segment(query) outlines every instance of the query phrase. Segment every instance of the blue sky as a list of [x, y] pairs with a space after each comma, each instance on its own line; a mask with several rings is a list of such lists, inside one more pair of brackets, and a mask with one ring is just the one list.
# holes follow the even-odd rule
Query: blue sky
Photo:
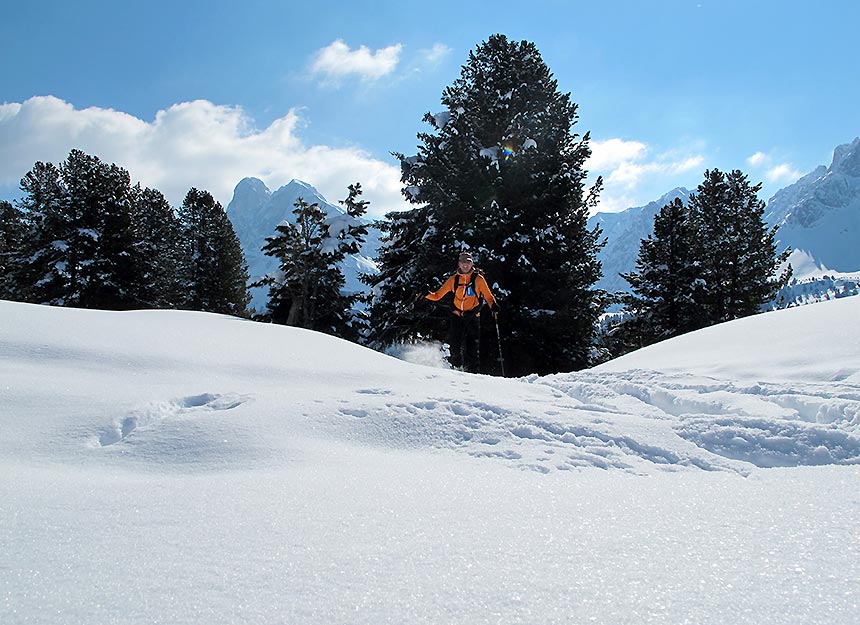
[[244, 176], [260, 177], [273, 189], [298, 177], [318, 187], [331, 202], [346, 196], [346, 184], [360, 180], [376, 214], [403, 206], [399, 193], [399, 167], [390, 152], [414, 153], [424, 112], [439, 112], [441, 91], [455, 80], [471, 49], [494, 33], [534, 42], [564, 91], [581, 107], [577, 132], [590, 131], [594, 153], [588, 169], [606, 180], [600, 209], [615, 210], [648, 203], [676, 186], [696, 187], [707, 168], [741, 169], [763, 184], [762, 200], [831, 158], [833, 148], [860, 135], [860, 94], [855, 44], [860, 4], [850, 0], [812, 3], [789, 0], [534, 2], [363, 2], [180, 1], [112, 2], [47, 0], [39, 3], [5, 3], [0, 24], [3, 58], [0, 75], [0, 198], [15, 197], [18, 181], [37, 160], [59, 162], [75, 147], [128, 168], [134, 180], [163, 190], [175, 204], [191, 186], [208, 188], [226, 205], [237, 182]]

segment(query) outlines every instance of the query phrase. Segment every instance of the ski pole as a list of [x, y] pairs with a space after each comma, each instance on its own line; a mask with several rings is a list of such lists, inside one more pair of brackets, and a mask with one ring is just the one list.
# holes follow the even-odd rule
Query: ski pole
[[493, 314], [494, 319], [497, 338], [498, 347], [499, 351], [499, 362], [500, 364], [502, 377], [505, 377], [504, 361], [503, 357], [501, 341], [499, 328], [498, 321], [498, 312]]

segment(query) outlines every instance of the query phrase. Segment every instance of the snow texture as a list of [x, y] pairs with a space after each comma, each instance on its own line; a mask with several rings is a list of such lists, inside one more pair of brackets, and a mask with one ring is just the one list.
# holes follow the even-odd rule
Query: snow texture
[[[588, 371], [511, 380], [486, 377], [409, 363], [313, 332], [200, 313], [171, 311], [99, 312], [0, 302], [0, 620], [3, 624], [182, 623], [233, 624], [523, 623], [858, 624], [860, 585], [860, 331], [860, 298], [846, 298], [739, 320], [655, 345]], [[407, 354], [438, 361], [431, 348], [417, 346]]]

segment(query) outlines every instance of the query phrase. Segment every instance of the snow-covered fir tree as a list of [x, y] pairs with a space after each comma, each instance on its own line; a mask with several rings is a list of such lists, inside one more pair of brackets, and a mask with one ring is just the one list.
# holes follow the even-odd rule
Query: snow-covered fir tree
[[66, 241], [74, 225], [73, 216], [69, 214], [67, 192], [62, 183], [59, 169], [52, 163], [37, 162], [21, 180], [20, 187], [25, 194], [19, 203], [25, 223], [25, 232], [19, 253], [15, 257], [12, 273], [17, 299], [30, 302], [57, 305], [65, 304], [72, 286], [70, 272], [74, 267], [74, 258]]
[[295, 204], [295, 222], [284, 221], [277, 226], [275, 235], [268, 238], [263, 250], [266, 255], [276, 258], [279, 262], [279, 270], [267, 276], [253, 286], [269, 285], [269, 300], [267, 311], [262, 317], [276, 323], [306, 328], [357, 341], [360, 332], [352, 311], [358, 295], [344, 293], [345, 279], [339, 265], [346, 255], [358, 252], [367, 235], [367, 227], [361, 218], [366, 211], [367, 202], [359, 199], [362, 192], [360, 184], [350, 185], [348, 199], [341, 201], [346, 213], [327, 215], [317, 203], [309, 203], [299, 197]]
[[191, 261], [189, 249], [182, 242], [182, 227], [172, 207], [162, 193], [156, 189], [144, 188], [137, 184], [133, 189], [132, 227], [134, 242], [134, 256], [139, 275], [135, 297], [141, 308], [181, 308], [186, 306], [188, 297], [187, 286]]
[[7, 201], [0, 201], [0, 299], [18, 299], [15, 284], [14, 269], [23, 261], [18, 258], [22, 244], [25, 230], [22, 213], [14, 205]]
[[690, 331], [759, 312], [790, 279], [790, 266], [778, 277], [777, 272], [788, 256], [789, 248], [778, 254], [775, 240], [776, 228], [768, 228], [764, 221], [764, 203], [756, 196], [762, 185], [751, 185], [743, 172], [736, 170], [726, 174], [715, 168], [705, 172], [705, 178], [686, 206], [679, 198], [663, 207], [654, 220], [654, 233], [641, 242], [635, 272], [621, 275], [630, 283], [633, 293], [623, 299], [628, 309], [619, 321], [609, 322], [601, 340], [613, 356]]
[[738, 169], [726, 174], [717, 169], [705, 171], [705, 179], [690, 198], [690, 217], [695, 233], [695, 252], [698, 262], [699, 277], [703, 284], [699, 305], [704, 325], [710, 325], [757, 313], [789, 280], [791, 273], [790, 267], [781, 275], [777, 275], [778, 270], [788, 256], [790, 249], [778, 254], [775, 236], [777, 228], [767, 228], [764, 219], [764, 203], [757, 195], [762, 185], [751, 185], [746, 175]]
[[501, 299], [501, 324], [510, 374], [572, 370], [588, 365], [596, 319], [602, 310], [599, 295], [591, 288], [601, 275], [596, 255], [601, 244], [599, 231], [586, 228], [588, 208], [595, 203], [601, 182], [586, 190], [584, 164], [590, 153], [588, 132], [581, 136], [571, 131], [578, 120], [577, 107], [558, 87], [534, 43], [509, 41], [504, 35], [494, 35], [471, 52], [459, 78], [442, 93], [443, 112], [424, 116], [432, 131], [420, 134], [417, 156], [400, 156], [405, 197], [417, 208], [390, 217], [379, 259], [382, 271], [373, 282], [371, 337], [381, 344], [425, 334], [444, 339], [445, 327], [428, 325], [425, 314], [415, 314], [412, 305], [423, 284], [437, 284], [455, 269], [458, 251], [469, 248]]
[[187, 289], [189, 297], [186, 304], [190, 309], [247, 317], [250, 298], [246, 284], [248, 279], [247, 265], [238, 239], [224, 209], [208, 191], [191, 188], [187, 194], [178, 212], [178, 216], [183, 232], [182, 237], [190, 262]]
[[133, 304], [133, 292], [137, 279], [132, 251], [133, 243], [131, 227], [132, 196], [129, 172], [117, 165], [104, 163], [97, 157], [73, 150], [61, 167], [62, 177], [68, 193], [69, 213], [74, 218], [75, 226], [68, 234], [66, 241], [75, 258], [69, 274], [74, 276], [70, 304], [88, 308], [111, 309], [127, 309]]
[[19, 204], [25, 225], [20, 254], [21, 265], [15, 270], [17, 291], [21, 299], [37, 303], [107, 309], [124, 309], [133, 305], [136, 275], [132, 250], [130, 177], [127, 171], [113, 164], [107, 164], [79, 150], [73, 150], [59, 168], [50, 163], [36, 163], [20, 182], [25, 195]]
[[634, 316], [624, 324], [624, 332], [630, 350], [701, 327], [703, 321], [697, 303], [697, 292], [702, 286], [698, 276], [699, 263], [695, 255], [696, 236], [693, 230], [688, 208], [679, 197], [663, 207], [654, 218], [653, 234], [642, 240], [636, 264], [636, 271], [621, 276], [630, 283], [633, 294], [624, 299], [628, 309]]

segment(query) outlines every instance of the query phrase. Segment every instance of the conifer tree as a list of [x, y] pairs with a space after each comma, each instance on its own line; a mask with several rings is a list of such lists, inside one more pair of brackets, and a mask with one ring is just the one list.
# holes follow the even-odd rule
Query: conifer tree
[[377, 221], [374, 226], [382, 233], [382, 245], [378, 259], [379, 273], [363, 277], [367, 283], [373, 287], [369, 300], [370, 321], [368, 333], [373, 346], [382, 347], [421, 336], [431, 336], [441, 339], [445, 335], [440, 323], [434, 323], [435, 308], [415, 305], [420, 296], [438, 276], [429, 277], [432, 270], [427, 267], [449, 267], [452, 261], [441, 253], [442, 243], [435, 240], [436, 231], [431, 225], [430, 210], [426, 206], [387, 214], [386, 219]]
[[729, 284], [728, 312], [731, 319], [738, 318], [758, 313], [766, 303], [774, 299], [780, 289], [787, 285], [792, 275], [792, 267], [788, 265], [780, 275], [776, 274], [791, 252], [789, 247], [778, 253], [776, 236], [778, 225], [768, 229], [764, 218], [766, 203], [757, 196], [763, 184], [751, 185], [747, 176], [737, 169], [726, 175], [731, 201], [737, 212], [737, 224], [734, 229], [738, 234], [735, 263]]
[[67, 242], [75, 222], [68, 209], [68, 194], [62, 182], [59, 169], [51, 163], [37, 162], [21, 181], [20, 188], [25, 193], [19, 204], [25, 223], [25, 232], [21, 247], [20, 260], [13, 268], [14, 288], [22, 301], [45, 304], [62, 305], [69, 299], [75, 263], [75, 259]]
[[24, 261], [20, 254], [22, 248], [25, 232], [23, 214], [8, 201], [0, 201], [0, 299], [20, 300], [21, 296], [16, 285], [16, 276], [17, 270]]
[[133, 256], [133, 239], [131, 227], [131, 188], [129, 172], [116, 165], [103, 163], [100, 159], [73, 149], [59, 169], [67, 192], [68, 214], [73, 221], [65, 239], [71, 254], [72, 262], [68, 269], [71, 282], [68, 304], [87, 308], [110, 309], [128, 309], [134, 304], [134, 293], [138, 278]]
[[223, 208], [208, 191], [191, 188], [187, 194], [178, 212], [178, 217], [182, 227], [182, 238], [186, 247], [185, 254], [189, 260], [186, 306], [191, 309], [247, 317], [250, 298], [247, 287], [248, 274], [247, 267], [238, 238]]
[[764, 203], [756, 196], [762, 185], [752, 185], [739, 169], [726, 174], [717, 169], [705, 171], [705, 178], [686, 206], [679, 199], [664, 207], [654, 220], [654, 234], [641, 242], [636, 272], [621, 275], [631, 284], [633, 294], [624, 299], [631, 317], [614, 326], [606, 339], [617, 354], [696, 329], [757, 313], [787, 283], [791, 275], [790, 265], [779, 277], [777, 272], [788, 256], [790, 249], [776, 254], [776, 228], [768, 229], [764, 221]]
[[295, 217], [294, 223], [286, 221], [277, 226], [275, 235], [269, 238], [263, 249], [264, 253], [279, 260], [279, 269], [253, 286], [269, 285], [269, 302], [266, 318], [275, 323], [302, 327], [331, 334], [352, 340], [358, 340], [359, 332], [352, 310], [358, 296], [343, 292], [345, 280], [340, 264], [347, 254], [357, 254], [366, 237], [367, 227], [362, 219], [368, 202], [359, 199], [362, 192], [360, 184], [349, 185], [349, 195], [342, 203], [346, 214], [326, 215], [317, 203], [308, 204], [302, 197], [297, 199], [293, 213]]
[[186, 289], [187, 273], [190, 263], [189, 249], [182, 242], [182, 227], [172, 207], [160, 191], [136, 185], [133, 189], [132, 229], [134, 242], [134, 257], [139, 277], [134, 297], [140, 307], [153, 308], [181, 308], [186, 305], [187, 295]]
[[131, 196], [129, 172], [113, 164], [109, 165], [79, 150], [73, 150], [59, 168], [50, 163], [37, 162], [20, 183], [25, 195], [20, 204], [26, 226], [21, 255], [26, 261], [17, 273], [16, 282], [20, 292], [29, 302], [106, 309], [122, 309], [130, 307], [134, 302], [133, 294], [136, 277], [133, 256], [133, 240], [130, 226]]
[[697, 309], [697, 291], [700, 287], [697, 277], [699, 264], [694, 254], [695, 238], [688, 209], [680, 198], [664, 206], [654, 218], [653, 234], [642, 240], [636, 264], [636, 271], [621, 276], [631, 284], [633, 294], [625, 300], [629, 311], [634, 314], [634, 318], [626, 322], [626, 334], [635, 335], [637, 340], [629, 340], [630, 347], [639, 347], [702, 327], [701, 317]]
[[753, 314], [769, 301], [791, 276], [790, 266], [782, 276], [776, 276], [779, 267], [785, 260], [790, 250], [776, 254], [776, 228], [768, 229], [764, 221], [764, 203], [756, 196], [762, 185], [750, 185], [747, 176], [737, 169], [727, 175], [716, 168], [705, 172], [705, 179], [690, 198], [690, 216], [696, 236], [696, 255], [699, 261], [699, 276], [703, 283], [700, 306], [706, 326]]
[[[348, 197], [339, 201], [346, 212], [346, 217], [336, 222], [329, 220], [330, 236], [334, 236], [338, 243], [338, 267], [342, 266], [343, 260], [349, 255], [359, 254], [367, 239], [369, 222], [365, 218], [369, 202], [360, 198], [363, 193], [360, 182], [348, 186]], [[369, 299], [369, 292], [354, 292], [342, 294], [347, 297], [342, 301], [349, 307], [347, 326], [335, 333], [340, 337], [357, 342], [367, 336], [369, 322], [366, 306]]]
[[599, 231], [587, 229], [588, 208], [596, 202], [600, 181], [586, 191], [584, 163], [590, 154], [588, 133], [582, 136], [571, 132], [579, 117], [569, 95], [562, 93], [533, 43], [509, 41], [504, 35], [494, 35], [472, 52], [458, 79], [442, 93], [443, 113], [424, 116], [432, 131], [419, 134], [419, 154], [410, 158], [400, 154], [404, 196], [417, 207], [398, 216], [391, 215], [380, 255], [381, 274], [373, 281], [374, 297], [371, 307], [372, 337], [379, 343], [430, 333], [441, 339], [445, 329], [427, 328], [421, 316], [409, 313], [421, 284], [436, 284], [455, 269], [458, 251], [469, 248], [502, 298], [502, 317], [510, 371], [513, 375], [571, 370], [587, 366], [597, 317], [602, 307], [593, 286], [601, 274], [596, 255], [601, 245]]
[[369, 202], [360, 198], [363, 193], [360, 183], [348, 185], [348, 197], [338, 202], [344, 209], [346, 214], [342, 219], [331, 215], [328, 220], [329, 236], [338, 241], [338, 253], [341, 258], [346, 255], [359, 253], [368, 236], [368, 226], [364, 219]]

